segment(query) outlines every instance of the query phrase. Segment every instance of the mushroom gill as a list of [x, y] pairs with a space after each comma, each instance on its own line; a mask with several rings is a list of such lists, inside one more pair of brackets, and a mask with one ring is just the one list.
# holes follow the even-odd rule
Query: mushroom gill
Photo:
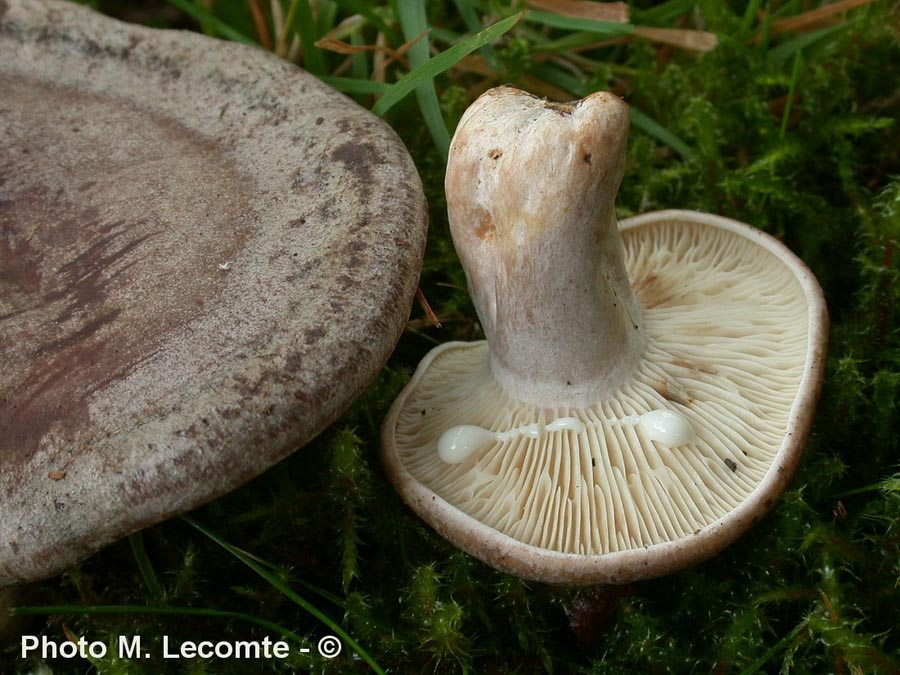
[[[633, 290], [644, 309], [645, 345], [638, 373], [612, 396], [585, 408], [528, 406], [509, 397], [491, 375], [486, 342], [447, 344], [419, 367], [414, 386], [398, 411], [395, 437], [398, 459], [411, 476], [450, 504], [489, 527], [529, 545], [566, 553], [598, 555], [675, 541], [715, 523], [747, 499], [774, 468], [775, 459], [784, 444], [807, 362], [810, 317], [805, 294], [796, 275], [770, 249], [749, 244], [742, 231], [692, 222], [676, 216], [634, 227], [622, 223], [626, 265]], [[495, 442], [456, 465], [439, 459], [437, 441], [451, 427], [464, 423], [499, 433], [569, 417], [583, 421], [584, 431], [542, 431], [536, 439], [522, 433]], [[656, 410], [675, 410], [685, 417], [696, 432], [696, 442], [672, 447], [649, 439], [646, 430], [632, 418]]]

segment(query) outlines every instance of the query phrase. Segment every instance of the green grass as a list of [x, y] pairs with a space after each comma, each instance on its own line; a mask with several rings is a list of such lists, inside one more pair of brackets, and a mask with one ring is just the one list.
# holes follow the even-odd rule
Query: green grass
[[[27, 589], [22, 629], [61, 639], [65, 632], [111, 643], [120, 635], [142, 634], [155, 647], [165, 634], [173, 641], [277, 636], [313, 647], [326, 633], [342, 636], [345, 651], [333, 661], [302, 654], [252, 667], [236, 661], [55, 662], [53, 673], [237, 674], [250, 672], [529, 673], [899, 673], [900, 613], [900, 251], [900, 41], [894, 4], [883, 0], [836, 16], [838, 23], [782, 34], [777, 22], [818, 5], [812, 1], [722, 3], [679, 0], [633, 7], [629, 24], [582, 24], [536, 11], [521, 18], [522, 3], [503, 0], [368, 3], [361, 0], [283, 0], [288, 32], [303, 37], [296, 59], [395, 126], [418, 164], [430, 205], [431, 228], [421, 287], [443, 326], [431, 326], [414, 305], [412, 321], [391, 360], [362, 398], [330, 429], [267, 475], [183, 519], [164, 523], [109, 548], [62, 576]], [[525, 582], [499, 573], [456, 550], [410, 513], [387, 483], [378, 463], [378, 424], [410, 372], [433, 343], [478, 337], [478, 327], [448, 233], [442, 187], [447, 141], [466, 106], [485, 88], [508, 82], [541, 95], [572, 98], [605, 88], [623, 96], [633, 109], [628, 168], [618, 201], [620, 217], [663, 208], [696, 208], [749, 222], [779, 237], [812, 268], [826, 292], [832, 321], [830, 352], [819, 410], [803, 465], [774, 510], [734, 545], [703, 565], [606, 595]], [[171, 0], [146, 22], [190, 27], [228, 39], [253, 42], [257, 30], [245, 0]], [[428, 36], [375, 80], [376, 60], [370, 51], [346, 57], [311, 45], [352, 15], [360, 16], [345, 39], [355, 45], [382, 43], [394, 51], [429, 28]], [[630, 35], [639, 26], [694, 28], [714, 32], [719, 46], [703, 55]], [[27, 672], [36, 665], [19, 659], [15, 640], [0, 650], [0, 671]], [[130, 3], [95, 0], [94, 7], [127, 16]]]

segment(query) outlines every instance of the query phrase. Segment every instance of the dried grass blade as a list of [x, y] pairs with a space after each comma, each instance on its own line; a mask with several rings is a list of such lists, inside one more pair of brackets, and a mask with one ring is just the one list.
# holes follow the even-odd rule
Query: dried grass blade
[[[373, 64], [373, 70], [371, 78], [374, 82], [382, 83], [386, 83], [386, 60], [384, 52], [379, 50], [374, 53]], [[382, 47], [386, 46], [387, 40], [385, 33], [379, 32], [376, 37], [376, 45]]]
[[634, 35], [654, 41], [693, 51], [706, 52], [710, 51], [718, 46], [718, 38], [714, 33], [689, 29], [680, 29], [639, 26], [634, 29]]
[[416, 292], [416, 297], [426, 316], [431, 325], [438, 328], [442, 327], [441, 323], [438, 317], [431, 307], [420, 287], [417, 287]]
[[281, 4], [279, 0], [270, 0], [269, 6], [272, 19], [272, 33], [276, 36], [275, 41], [274, 49], [277, 55], [283, 58], [286, 52], [285, 40], [283, 38], [286, 32], [285, 16]]
[[347, 55], [352, 55], [372, 51], [383, 51], [390, 52], [391, 50], [382, 46], [374, 45], [353, 45], [336, 39], [326, 38], [318, 39], [314, 44], [316, 47], [340, 54]]
[[248, 0], [248, 4], [250, 9], [257, 36], [262, 47], [269, 51], [273, 50], [273, 44], [264, 12], [258, 0]]
[[354, 14], [344, 19], [329, 31], [322, 35], [321, 39], [327, 39], [342, 40], [366, 24], [366, 18], [359, 14]]
[[623, 2], [596, 2], [588, 0], [529, 0], [528, 5], [533, 8], [572, 18], [589, 19], [608, 22], [621, 23], [628, 23], [630, 18], [628, 5]]
[[788, 17], [776, 20], [771, 23], [770, 30], [773, 35], [791, 31], [798, 31], [811, 30], [822, 27], [823, 22], [827, 21], [837, 14], [872, 3], [875, 0], [839, 0], [838, 2], [820, 7], [803, 13], [793, 17]]

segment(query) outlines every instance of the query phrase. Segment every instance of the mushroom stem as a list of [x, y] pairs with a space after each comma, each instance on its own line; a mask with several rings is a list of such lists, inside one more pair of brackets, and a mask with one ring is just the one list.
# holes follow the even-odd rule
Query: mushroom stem
[[644, 344], [642, 312], [628, 280], [614, 208], [615, 196], [622, 178], [629, 121], [626, 104], [604, 91], [568, 105], [540, 100], [510, 86], [491, 90], [477, 100], [463, 116], [452, 141], [445, 184], [452, 237], [467, 276], [470, 292], [489, 344], [491, 368], [496, 379], [513, 398], [542, 407], [586, 406], [612, 395], [636, 370]]

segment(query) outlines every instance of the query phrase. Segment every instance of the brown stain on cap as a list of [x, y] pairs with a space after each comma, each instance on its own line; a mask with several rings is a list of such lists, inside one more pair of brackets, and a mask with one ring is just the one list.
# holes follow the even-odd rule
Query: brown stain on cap
[[[0, 133], [4, 153], [0, 162], [0, 355], [4, 393], [0, 403], [0, 454], [11, 467], [21, 467], [41, 449], [67, 456], [92, 439], [85, 438], [91, 398], [150, 356], [167, 333], [192, 321], [224, 286], [214, 261], [224, 259], [245, 237], [248, 202], [243, 180], [225, 160], [215, 144], [172, 121], [151, 116], [122, 101], [65, 88], [0, 76], [5, 124]], [[195, 165], [207, 178], [185, 187], [183, 170]], [[191, 218], [203, 224], [187, 239], [177, 224]], [[202, 205], [215, 200], [219, 216], [205, 219]], [[2, 482], [17, 480], [8, 468]]]

